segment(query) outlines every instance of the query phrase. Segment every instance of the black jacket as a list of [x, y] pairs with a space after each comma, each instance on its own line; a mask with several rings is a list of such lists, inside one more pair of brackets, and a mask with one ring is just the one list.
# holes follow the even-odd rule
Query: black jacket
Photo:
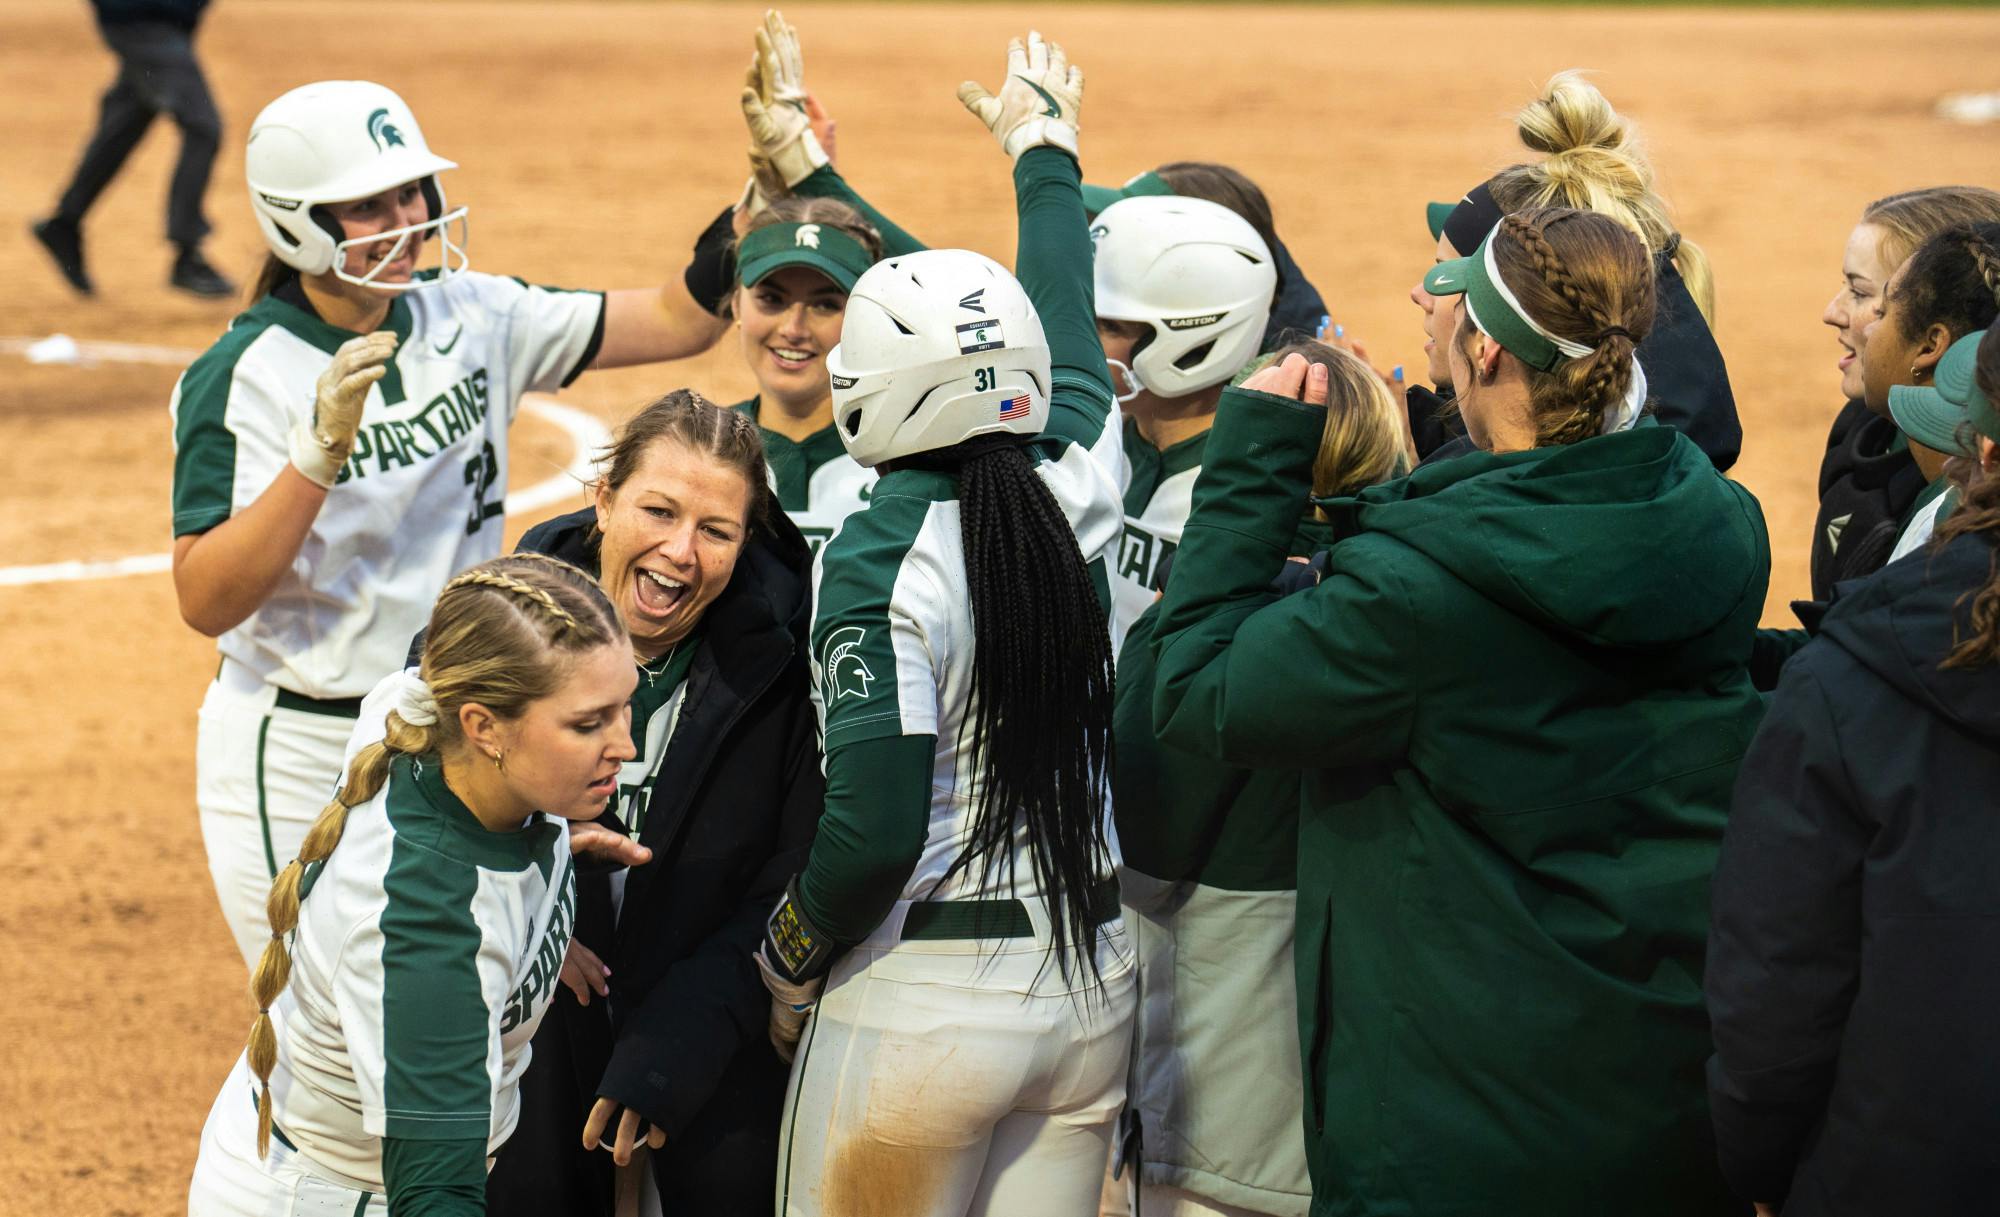
[[[652, 1155], [666, 1213], [768, 1213], [787, 1070], [766, 1039], [769, 999], [752, 960], [766, 917], [807, 857], [825, 795], [815, 717], [809, 698], [810, 559], [804, 541], [781, 514], [745, 547], [729, 585], [708, 608], [674, 735], [658, 770], [640, 841], [655, 852], [652, 862], [627, 874], [623, 908], [614, 925], [608, 876], [580, 876], [577, 937], [610, 967], [611, 1000], [582, 1007], [563, 986], [534, 1042], [521, 1128], [507, 1144], [488, 1183], [490, 1213], [609, 1213], [609, 1154], [578, 1149], [584, 1115], [598, 1095], [616, 1099], [666, 1130], [667, 1148]], [[520, 548], [554, 554], [596, 573], [597, 546], [588, 510], [537, 525]]]
[[193, 33], [209, 0], [91, 0], [100, 26], [152, 23], [166, 24]]
[[1835, 583], [1864, 578], [1885, 566], [1913, 506], [1927, 485], [1893, 421], [1870, 412], [1863, 401], [1848, 401], [1830, 428], [1818, 484], [1820, 502], [1811, 543], [1812, 598], [1821, 602], [1830, 598]]
[[[1657, 421], [1687, 435], [1711, 459], [1717, 470], [1726, 472], [1736, 462], [1741, 450], [1742, 432], [1723, 356], [1692, 297], [1671, 260], [1661, 258], [1657, 268], [1657, 309], [1653, 327], [1635, 351], [1644, 370]], [[1449, 411], [1449, 399], [1428, 389], [1413, 387], [1407, 392], [1406, 403], [1419, 460], [1443, 459], [1472, 450], [1460, 419]]]
[[1994, 540], [1974, 533], [1910, 555], [1862, 584], [1843, 586], [1816, 639], [1788, 664], [1765, 721], [1743, 763], [1713, 889], [1713, 918], [1705, 981], [1717, 1051], [1707, 1069], [1720, 1161], [1732, 1185], [1745, 1199], [1784, 1204], [1784, 1216], [1992, 1213], [2000, 1192], [2000, 864], [2000, 668], [1939, 670], [1955, 635], [1968, 635], [1965, 593], [1986, 581], [1996, 557]]

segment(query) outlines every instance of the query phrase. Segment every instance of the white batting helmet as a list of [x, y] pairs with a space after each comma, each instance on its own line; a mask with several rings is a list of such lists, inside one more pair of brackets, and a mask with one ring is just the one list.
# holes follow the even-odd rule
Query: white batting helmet
[[1102, 210], [1092, 223], [1096, 315], [1104, 319], [1145, 323], [1154, 331], [1137, 348], [1130, 368], [1139, 385], [1159, 396], [1173, 399], [1225, 382], [1257, 355], [1276, 289], [1277, 273], [1272, 254], [1254, 228], [1235, 212], [1207, 200], [1167, 195], [1125, 197]]
[[[373, 282], [374, 274], [401, 254], [405, 243], [438, 235], [442, 244], [440, 280], [465, 269], [464, 235], [465, 207], [448, 212], [438, 174], [457, 165], [432, 153], [411, 111], [398, 95], [382, 85], [359, 81], [326, 81], [295, 88], [268, 104], [252, 124], [245, 156], [252, 206], [269, 247], [281, 261], [307, 275], [332, 271], [343, 281], [402, 291], [424, 283]], [[427, 205], [427, 221], [349, 241], [332, 217], [314, 210], [322, 205], [365, 198], [413, 181], [419, 183]], [[395, 249], [366, 275], [352, 275], [345, 266], [349, 247], [374, 242], [397, 237]], [[448, 227], [455, 224], [459, 230], [455, 240]]]
[[828, 355], [835, 423], [849, 454], [863, 466], [947, 447], [982, 434], [1009, 433], [1031, 436], [1043, 431], [1048, 417], [1051, 356], [1040, 319], [1020, 284], [1003, 266], [977, 253], [961, 250], [929, 250], [876, 263], [858, 279], [848, 297], [840, 342]]

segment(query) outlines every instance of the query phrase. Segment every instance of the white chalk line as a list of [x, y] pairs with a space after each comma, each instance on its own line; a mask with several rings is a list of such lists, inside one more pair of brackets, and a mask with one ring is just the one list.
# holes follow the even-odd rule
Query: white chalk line
[[[573, 444], [569, 464], [552, 477], [507, 495], [504, 505], [510, 514], [543, 510], [580, 494], [584, 483], [593, 477], [592, 454], [610, 442], [609, 430], [593, 416], [537, 393], [523, 397], [523, 406], [562, 431]], [[0, 588], [162, 573], [171, 570], [171, 554], [159, 553], [100, 560], [73, 560], [43, 564], [0, 567]], [[79, 363], [137, 363], [184, 367], [202, 352], [191, 349], [115, 342], [78, 341], [75, 345]], [[0, 336], [0, 354], [22, 355], [45, 339]]]

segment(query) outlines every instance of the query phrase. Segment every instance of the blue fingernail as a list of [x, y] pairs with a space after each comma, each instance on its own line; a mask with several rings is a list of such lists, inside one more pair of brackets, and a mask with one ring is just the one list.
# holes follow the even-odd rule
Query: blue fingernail
[[1392, 379], [1400, 381], [1404, 376], [1404, 370], [1402, 365], [1396, 365], [1392, 370]]
[[1323, 334], [1330, 320], [1330, 315], [1323, 314], [1320, 320], [1316, 331]]
[[1334, 331], [1334, 337], [1339, 338], [1344, 337], [1344, 326], [1336, 324]]

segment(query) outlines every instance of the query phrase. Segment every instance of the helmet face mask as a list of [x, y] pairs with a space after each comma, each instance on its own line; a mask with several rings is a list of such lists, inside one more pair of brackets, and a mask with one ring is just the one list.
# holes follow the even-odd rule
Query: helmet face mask
[[1125, 197], [1101, 211], [1093, 222], [1095, 299], [1098, 318], [1144, 324], [1152, 331], [1134, 347], [1129, 370], [1133, 384], [1162, 398], [1178, 398], [1224, 383], [1257, 355], [1277, 287], [1276, 263], [1256, 230], [1236, 213], [1206, 200], [1167, 195]]
[[1037, 435], [1047, 426], [1051, 358], [1040, 320], [1024, 290], [1007, 270], [983, 255], [961, 250], [929, 250], [875, 264], [853, 285], [843, 320], [841, 342], [828, 355], [836, 429], [853, 460], [870, 467], [901, 457], [943, 449], [979, 436], [996, 434]]
[[[334, 274], [339, 280], [381, 291], [401, 291], [445, 280], [466, 269], [467, 208], [448, 209], [438, 174], [457, 165], [431, 153], [412, 112], [392, 90], [370, 82], [330, 81], [295, 88], [267, 105], [251, 126], [245, 165], [252, 207], [269, 248], [281, 261], [306, 275]], [[349, 238], [325, 209], [329, 205], [369, 198], [414, 182], [421, 187], [428, 217], [418, 224]], [[411, 240], [424, 241], [439, 236], [441, 268], [435, 279], [419, 281], [379, 281], [381, 270], [400, 256]], [[386, 239], [396, 240], [391, 253], [362, 275], [349, 268], [351, 250], [377, 245]]]

